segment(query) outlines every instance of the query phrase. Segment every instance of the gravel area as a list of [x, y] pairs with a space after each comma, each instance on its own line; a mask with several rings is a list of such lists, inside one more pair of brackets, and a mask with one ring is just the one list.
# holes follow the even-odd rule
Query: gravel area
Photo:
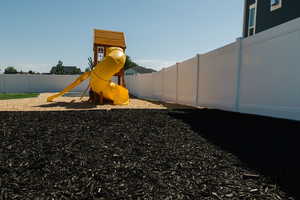
[[18, 99], [4, 100], [0, 100], [0, 111], [51, 111], [74, 110], [98, 110], [107, 109], [126, 109], [130, 108], [137, 109], [153, 109], [184, 108], [188, 107], [179, 105], [157, 102], [152, 101], [152, 102], [139, 99], [135, 98], [130, 98], [130, 102], [129, 105], [111, 105], [107, 104], [103, 105], [95, 105], [91, 103], [87, 102], [88, 97], [84, 97], [81, 101], [80, 94], [76, 94], [76, 96], [72, 96], [72, 93], [67, 96], [60, 97], [54, 100], [56, 102], [46, 102], [47, 97], [52, 95], [55, 93], [41, 93], [38, 97], [34, 98]]
[[[267, 175], [260, 169], [260, 161], [247, 163], [247, 155], [257, 156], [262, 147], [253, 138], [249, 139], [251, 131], [274, 131], [274, 129], [263, 128], [255, 129], [266, 122], [266, 127], [285, 128], [289, 130], [299, 131], [299, 123], [289, 122], [280, 123], [275, 120], [276, 125], [269, 125], [273, 121], [217, 111], [199, 110], [172, 110], [112, 109], [114, 110], [37, 112], [0, 112], [0, 199], [113, 199], [200, 199], [207, 200], [234, 199], [238, 200], [257, 199], [261, 200], [293, 199], [288, 189], [283, 187], [272, 173]], [[267, 142], [265, 148], [272, 148]], [[283, 160], [278, 156], [278, 164]], [[242, 154], [247, 148], [249, 153]], [[248, 146], [242, 141], [248, 141]], [[267, 152], [261, 152], [264, 157]], [[259, 135], [253, 132], [254, 137]], [[267, 156], [264, 160], [269, 161]]]

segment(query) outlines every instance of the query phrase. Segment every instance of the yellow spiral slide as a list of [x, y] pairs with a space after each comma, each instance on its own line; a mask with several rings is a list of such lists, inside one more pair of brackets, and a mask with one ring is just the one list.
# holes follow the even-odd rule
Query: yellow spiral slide
[[123, 105], [129, 103], [129, 97], [128, 90], [125, 88], [112, 82], [111, 80], [112, 76], [121, 70], [124, 66], [126, 60], [126, 56], [122, 48], [115, 47], [107, 48], [105, 58], [95, 66], [91, 72], [86, 72], [80, 76], [71, 84], [59, 93], [49, 97], [47, 99], [48, 102], [52, 102], [56, 98], [68, 92], [88, 78], [90, 78], [89, 86], [94, 92], [98, 94], [102, 94], [104, 98], [108, 99], [113, 101], [113, 104], [118, 105]]

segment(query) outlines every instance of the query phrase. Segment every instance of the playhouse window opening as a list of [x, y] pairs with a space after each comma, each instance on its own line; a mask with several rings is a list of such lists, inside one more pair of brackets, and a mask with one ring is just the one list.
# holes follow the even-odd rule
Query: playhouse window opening
[[98, 55], [98, 60], [100, 61], [104, 59], [105, 52], [105, 48], [103, 47], [98, 47], [98, 51], [97, 49]]

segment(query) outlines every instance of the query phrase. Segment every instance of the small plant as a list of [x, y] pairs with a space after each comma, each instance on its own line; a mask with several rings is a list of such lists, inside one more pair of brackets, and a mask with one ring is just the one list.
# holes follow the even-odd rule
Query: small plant
[[36, 97], [40, 94], [36, 93], [0, 93], [0, 100], [16, 99], [27, 98], [31, 98]]

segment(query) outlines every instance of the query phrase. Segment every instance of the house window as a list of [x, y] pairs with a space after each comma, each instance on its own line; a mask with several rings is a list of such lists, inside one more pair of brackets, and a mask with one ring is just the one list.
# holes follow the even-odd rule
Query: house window
[[282, 0], [271, 0], [271, 11], [277, 10], [278, 9], [282, 7]]
[[258, 4], [255, 3], [249, 6], [249, 14], [248, 29], [248, 36], [251, 36], [255, 34], [256, 24], [256, 9], [257, 11], [256, 7], [257, 7], [256, 5]]

